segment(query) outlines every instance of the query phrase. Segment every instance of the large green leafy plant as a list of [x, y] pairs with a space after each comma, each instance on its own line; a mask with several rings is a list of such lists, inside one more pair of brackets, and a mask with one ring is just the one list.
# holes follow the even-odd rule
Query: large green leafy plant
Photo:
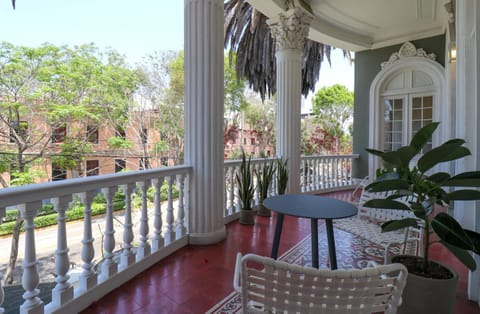
[[[470, 251], [480, 255], [480, 234], [463, 228], [455, 219], [445, 212], [436, 210], [434, 205], [447, 206], [453, 201], [462, 200], [480, 200], [480, 191], [473, 189], [480, 186], [480, 171], [461, 173], [453, 176], [445, 172], [432, 172], [438, 164], [460, 159], [471, 154], [468, 148], [464, 147], [465, 141], [461, 139], [452, 139], [422, 154], [422, 150], [440, 123], [435, 122], [425, 126], [416, 133], [409, 144], [394, 151], [386, 152], [367, 148], [368, 152], [381, 158], [383, 162], [383, 168], [377, 169], [377, 180], [366, 187], [369, 192], [386, 192], [387, 197], [383, 199], [373, 199], [364, 203], [366, 207], [395, 209], [412, 211], [416, 218], [410, 218], [388, 221], [382, 225], [382, 231], [386, 232], [400, 229], [411, 226], [423, 226], [425, 240], [424, 245], [423, 260], [420, 266], [420, 274], [427, 277], [431, 276], [432, 269], [429, 257], [429, 248], [431, 244], [437, 241], [444, 245], [451, 252], [466, 266], [475, 271], [476, 265]], [[413, 159], [420, 153], [420, 158]]]

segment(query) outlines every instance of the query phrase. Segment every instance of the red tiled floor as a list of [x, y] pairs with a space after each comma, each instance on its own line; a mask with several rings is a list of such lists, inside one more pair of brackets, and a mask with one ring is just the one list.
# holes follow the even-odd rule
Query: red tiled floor
[[[244, 226], [235, 222], [227, 225], [227, 238], [220, 243], [208, 246], [188, 246], [176, 252], [120, 288], [109, 294], [81, 313], [186, 313], [203, 313], [212, 307], [224, 297], [233, 291], [233, 276], [236, 252], [246, 253], [251, 252], [269, 256], [273, 240], [273, 236], [276, 219], [275, 216], [268, 218], [256, 216], [255, 226]], [[466, 284], [467, 270], [448, 252], [437, 246], [432, 253], [432, 257], [452, 266], [460, 275], [455, 313], [460, 314], [469, 314], [480, 313], [478, 305], [467, 300], [466, 293]], [[309, 220], [290, 217], [285, 217], [279, 252], [279, 256], [304, 238], [310, 233], [310, 224]], [[336, 193], [334, 197], [346, 198], [350, 193]]]

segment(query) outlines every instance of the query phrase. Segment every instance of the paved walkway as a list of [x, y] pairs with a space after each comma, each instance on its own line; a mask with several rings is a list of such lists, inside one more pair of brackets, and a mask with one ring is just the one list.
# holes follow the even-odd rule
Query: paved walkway
[[[40, 282], [50, 282], [55, 280], [55, 252], [57, 245], [57, 226], [46, 227], [35, 231], [36, 247], [37, 258], [39, 262], [38, 267], [40, 278]], [[80, 273], [82, 269], [81, 253], [83, 236], [83, 220], [67, 222], [67, 243], [69, 250], [69, 257], [71, 265], [71, 273]], [[105, 220], [103, 215], [92, 218], [92, 230], [94, 241], [94, 245], [95, 255], [94, 260], [97, 264], [102, 258], [103, 233], [105, 228]], [[11, 236], [0, 237], [0, 273], [4, 275], [10, 254], [11, 240]], [[123, 242], [123, 232], [124, 212], [114, 212], [115, 250], [121, 249]], [[17, 265], [14, 274], [14, 284], [21, 284], [22, 264], [24, 256], [25, 238], [23, 232], [20, 238]], [[140, 210], [133, 210], [132, 215], [134, 242], [138, 242], [139, 236], [140, 214]], [[149, 239], [151, 239], [153, 234], [153, 205], [149, 210]], [[163, 227], [165, 227], [166, 215], [166, 205], [162, 204], [162, 213]], [[173, 203], [175, 209], [177, 204]]]

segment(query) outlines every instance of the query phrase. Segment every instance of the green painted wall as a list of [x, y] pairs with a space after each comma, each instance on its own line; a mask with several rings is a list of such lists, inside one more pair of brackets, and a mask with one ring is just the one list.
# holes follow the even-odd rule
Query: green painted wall
[[[361, 178], [368, 175], [368, 155], [364, 149], [368, 147], [369, 131], [369, 94], [371, 84], [377, 74], [381, 69], [380, 63], [387, 61], [392, 54], [400, 49], [401, 45], [397, 45], [379, 49], [357, 52], [355, 55], [355, 76], [354, 91], [355, 95], [354, 104], [353, 146], [353, 154], [360, 154], [360, 158], [354, 162], [353, 169], [353, 176], [357, 178]], [[428, 53], [435, 53], [437, 57], [436, 60], [444, 67], [445, 61], [445, 36], [442, 35], [414, 41], [411, 42], [418, 48], [422, 48]]]

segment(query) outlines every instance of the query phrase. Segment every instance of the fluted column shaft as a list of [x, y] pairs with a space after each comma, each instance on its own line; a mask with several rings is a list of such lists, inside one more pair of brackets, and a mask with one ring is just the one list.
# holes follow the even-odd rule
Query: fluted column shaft
[[[472, 156], [456, 162], [456, 172], [471, 171], [480, 168], [480, 126], [478, 122], [480, 118], [480, 2], [473, 0], [456, 1], [456, 45], [457, 49], [456, 72], [456, 96], [455, 119], [455, 137], [466, 139], [466, 146], [470, 149]], [[464, 228], [480, 232], [480, 202], [460, 202], [456, 201], [454, 207], [453, 214]], [[480, 270], [478, 266], [476, 272], [469, 271], [468, 290], [468, 298], [480, 304]], [[480, 256], [474, 253], [475, 262], [480, 266]]]
[[301, 122], [301, 83], [302, 49], [309, 30], [309, 26], [312, 19], [310, 14], [299, 8], [293, 8], [268, 21], [276, 44], [276, 99], [277, 103], [276, 134], [276, 148], [277, 156], [288, 159], [288, 166], [289, 178], [286, 193], [300, 193], [300, 165], [301, 161], [300, 154]]
[[193, 174], [190, 187], [190, 201], [189, 222], [190, 244], [208, 244], [215, 243], [225, 238], [226, 232], [223, 220], [223, 154], [223, 0], [185, 0], [185, 163], [193, 167]]

